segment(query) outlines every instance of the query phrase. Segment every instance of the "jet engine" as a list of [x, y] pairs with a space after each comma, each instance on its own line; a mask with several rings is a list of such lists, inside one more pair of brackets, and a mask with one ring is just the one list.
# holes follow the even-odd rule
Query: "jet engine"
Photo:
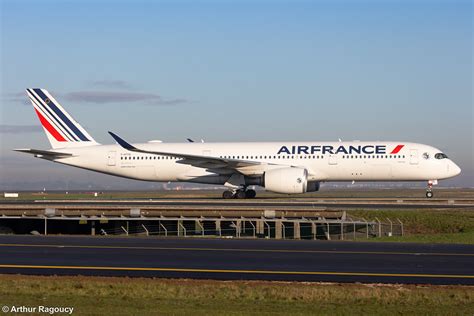
[[263, 178], [263, 186], [269, 191], [280, 193], [292, 194], [319, 191], [319, 182], [308, 182], [308, 171], [303, 168], [297, 168], [289, 167], [278, 169], [270, 170], [264, 173]]

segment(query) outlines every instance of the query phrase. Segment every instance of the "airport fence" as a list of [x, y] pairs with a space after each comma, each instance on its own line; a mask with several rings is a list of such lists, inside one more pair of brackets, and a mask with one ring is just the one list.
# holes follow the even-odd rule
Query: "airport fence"
[[327, 220], [323, 218], [313, 219], [302, 218], [298, 219], [269, 219], [261, 218], [255, 219], [243, 217], [231, 219], [209, 219], [193, 218], [149, 221], [118, 221], [114, 228], [100, 229], [100, 235], [123, 235], [127, 236], [200, 237], [243, 238], [305, 239], [342, 240], [354, 240], [388, 236], [403, 236], [404, 232], [403, 223], [398, 219], [379, 219], [371, 220], [347, 218], [343, 220]]

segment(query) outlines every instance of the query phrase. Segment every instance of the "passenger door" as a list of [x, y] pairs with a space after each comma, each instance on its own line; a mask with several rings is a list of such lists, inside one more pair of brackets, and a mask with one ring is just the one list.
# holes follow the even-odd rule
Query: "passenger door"
[[336, 154], [329, 154], [329, 158], [328, 161], [329, 165], [337, 165], [338, 163], [338, 155]]
[[417, 149], [410, 149], [410, 164], [415, 165], [419, 164], [418, 163], [418, 153]]
[[108, 152], [107, 165], [110, 166], [115, 166], [116, 164], [116, 151], [110, 151]]

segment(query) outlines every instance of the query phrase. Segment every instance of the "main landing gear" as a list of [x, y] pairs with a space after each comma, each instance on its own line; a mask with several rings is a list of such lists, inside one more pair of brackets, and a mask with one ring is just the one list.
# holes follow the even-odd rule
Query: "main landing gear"
[[224, 199], [231, 199], [235, 198], [238, 199], [255, 198], [256, 196], [256, 191], [251, 189], [248, 189], [248, 190], [244, 188], [245, 189], [240, 189], [232, 191], [233, 190], [228, 190], [223, 192], [223, 195], [222, 195]]

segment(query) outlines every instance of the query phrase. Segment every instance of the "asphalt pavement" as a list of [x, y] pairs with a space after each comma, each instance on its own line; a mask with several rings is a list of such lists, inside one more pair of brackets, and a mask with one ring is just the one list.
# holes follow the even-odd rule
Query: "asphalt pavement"
[[384, 283], [452, 284], [474, 285], [474, 245], [357, 242], [298, 240], [255, 240], [237, 239], [124, 237], [78, 236], [40, 236], [2, 235], [0, 239], [0, 273], [47, 275], [85, 275], [146, 277], [188, 278], [231, 280], [236, 279], [343, 282]]
[[471, 200], [467, 201], [444, 201], [423, 199], [419, 200], [409, 200], [367, 199], [327, 199], [305, 200], [282, 200], [278, 201], [266, 200], [241, 200], [201, 199], [197, 200], [191, 199], [160, 199], [138, 200], [124, 200], [118, 199], [116, 200], [23, 200], [1, 201], [0, 204], [4, 206], [43, 206], [56, 207], [79, 206], [88, 206], [95, 205], [97, 206], [144, 207], [225, 207], [229, 208], [234, 207], [259, 208], [293, 208], [297, 207], [335, 209], [349, 209], [353, 208], [376, 209], [384, 208], [399, 209], [431, 209], [435, 208], [450, 209], [467, 209], [474, 210], [474, 204]]

